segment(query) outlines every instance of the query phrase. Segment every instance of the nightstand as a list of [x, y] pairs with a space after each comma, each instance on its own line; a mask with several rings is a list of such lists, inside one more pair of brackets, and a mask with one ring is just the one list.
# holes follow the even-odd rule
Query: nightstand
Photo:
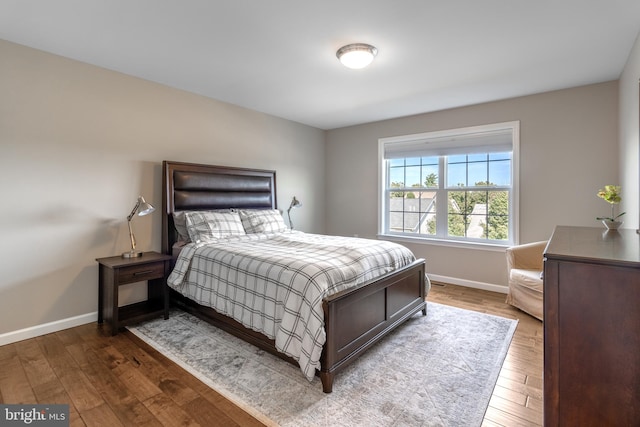
[[[107, 322], [111, 327], [112, 336], [116, 334], [121, 327], [162, 315], [168, 320], [169, 314], [169, 293], [166, 281], [170, 271], [171, 256], [153, 252], [145, 252], [142, 256], [134, 258], [125, 258], [118, 256], [95, 259], [99, 264], [99, 298], [98, 323]], [[147, 280], [148, 298], [144, 301], [120, 307], [118, 305], [118, 286]]]

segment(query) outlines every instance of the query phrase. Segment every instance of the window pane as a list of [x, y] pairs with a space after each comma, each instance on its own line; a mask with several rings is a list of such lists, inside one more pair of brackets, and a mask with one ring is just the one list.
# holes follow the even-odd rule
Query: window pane
[[480, 215], [485, 215], [487, 210], [487, 191], [469, 191], [466, 196], [467, 200], [467, 204], [466, 209], [467, 213], [471, 214]]
[[420, 216], [418, 212], [413, 213], [411, 212], [405, 212], [404, 221], [404, 232], [416, 233], [418, 232]]
[[448, 235], [456, 237], [464, 237], [465, 235], [466, 229], [465, 216], [457, 214], [450, 213], [448, 219]]
[[389, 210], [389, 231], [396, 232], [403, 232], [404, 204], [404, 192], [395, 192], [391, 191], [393, 192], [389, 192], [389, 198], [388, 202]]
[[393, 167], [398, 166], [404, 166], [404, 159], [400, 158], [401, 159], [388, 159], [387, 161], [389, 162], [389, 166]]
[[426, 166], [423, 165], [422, 169], [423, 177], [422, 181], [422, 185], [426, 187], [438, 187], [438, 165], [432, 166], [434, 165]]
[[422, 224], [421, 230], [421, 234], [430, 235], [436, 235], [436, 213], [425, 218], [425, 220]]
[[396, 192], [397, 191], [390, 191], [389, 194], [388, 204], [390, 212], [391, 211], [402, 211], [403, 209], [403, 203], [404, 193], [400, 191]]
[[412, 166], [410, 167], [406, 167], [406, 181], [405, 183], [406, 187], [412, 187], [421, 186], [421, 166]]
[[463, 237], [466, 235], [467, 221], [466, 208], [467, 204], [466, 197], [466, 192], [462, 191], [449, 191], [448, 214], [448, 236]]
[[464, 214], [466, 205], [466, 191], [449, 191], [449, 201], [448, 212], [451, 214]]
[[493, 240], [502, 240], [506, 241], [509, 240], [508, 229], [508, 217], [494, 217], [490, 216], [488, 219], [488, 224], [487, 229], [488, 239]]
[[494, 191], [489, 193], [488, 210], [488, 222], [487, 229], [488, 238], [492, 240], [508, 240], [509, 220], [509, 193], [506, 191]]
[[480, 203], [475, 203], [472, 209], [471, 213], [468, 217], [467, 237], [481, 239], [486, 237], [486, 218], [487, 208], [486, 204]]
[[508, 215], [509, 211], [509, 191], [490, 191], [488, 194], [488, 210], [490, 215]]
[[416, 197], [420, 197], [420, 212], [424, 213], [425, 212], [435, 212], [435, 202], [436, 192], [425, 191], [416, 193]]
[[389, 186], [396, 188], [404, 186], [404, 167], [400, 168], [390, 168], [388, 177], [389, 181]]
[[489, 163], [489, 181], [496, 185], [502, 186], [506, 186], [511, 185], [511, 160], [502, 160], [500, 161], [493, 161]]
[[470, 163], [468, 166], [469, 175], [468, 180], [468, 186], [482, 185], [486, 185], [488, 172], [487, 171], [488, 166], [486, 161], [484, 162]]
[[466, 186], [466, 163], [461, 164], [449, 164], [447, 170], [447, 186], [450, 187], [461, 186]]
[[406, 158], [405, 161], [405, 165], [407, 166], [411, 166], [420, 165], [421, 161], [421, 158], [419, 157], [415, 158]]
[[401, 212], [390, 212], [389, 215], [389, 231], [394, 232], [403, 232], [403, 213]]

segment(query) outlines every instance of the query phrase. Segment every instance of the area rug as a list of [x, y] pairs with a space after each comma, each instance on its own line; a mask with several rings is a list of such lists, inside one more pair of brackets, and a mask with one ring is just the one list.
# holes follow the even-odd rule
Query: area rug
[[267, 425], [294, 426], [480, 426], [518, 321], [429, 302], [427, 316], [417, 315], [373, 347], [351, 365], [336, 375], [331, 395], [323, 393], [319, 378], [309, 383], [298, 368], [184, 312], [172, 311], [169, 320], [158, 319], [129, 328], [130, 331], [211, 387], [239, 405]]

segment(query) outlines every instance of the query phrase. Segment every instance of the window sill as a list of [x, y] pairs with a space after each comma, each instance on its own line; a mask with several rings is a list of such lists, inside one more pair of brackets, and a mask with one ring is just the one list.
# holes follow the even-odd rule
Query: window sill
[[403, 236], [392, 234], [378, 234], [377, 239], [417, 244], [437, 246], [455, 247], [467, 249], [473, 249], [491, 251], [502, 252], [507, 248], [512, 245], [508, 243], [503, 244], [493, 243], [475, 242], [439, 239], [435, 239], [423, 237], [417, 237]]

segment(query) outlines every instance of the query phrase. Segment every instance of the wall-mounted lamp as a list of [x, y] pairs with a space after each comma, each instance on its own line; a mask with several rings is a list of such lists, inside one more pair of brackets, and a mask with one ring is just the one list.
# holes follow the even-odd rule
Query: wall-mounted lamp
[[287, 211], [288, 218], [290, 227], [292, 229], [294, 228], [291, 220], [290, 213], [291, 209], [296, 208], [298, 208], [302, 206], [302, 203], [294, 196], [292, 199], [291, 203]]
[[133, 258], [141, 256], [142, 252], [136, 250], [136, 243], [134, 235], [132, 231], [131, 221], [136, 213], [140, 216], [144, 216], [152, 212], [156, 209], [153, 206], [146, 202], [142, 196], [139, 196], [135, 205], [133, 209], [127, 218], [130, 238], [131, 244], [131, 250], [122, 254], [122, 257], [127, 258]]
[[360, 69], [366, 67], [372, 62], [378, 51], [375, 47], [368, 44], [360, 43], [354, 43], [356, 44], [351, 44], [341, 47], [335, 54], [342, 64], [349, 68], [356, 69]]

